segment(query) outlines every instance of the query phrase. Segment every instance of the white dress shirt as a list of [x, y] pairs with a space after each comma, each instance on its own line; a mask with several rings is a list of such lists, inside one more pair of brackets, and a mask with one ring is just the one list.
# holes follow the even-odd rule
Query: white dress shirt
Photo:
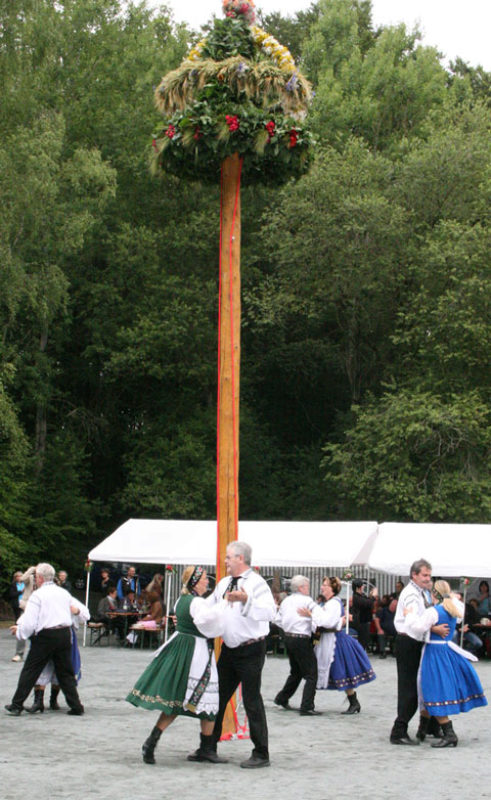
[[[245, 592], [248, 596], [246, 603], [236, 602], [227, 602], [224, 610], [223, 621], [224, 625], [222, 637], [225, 644], [230, 648], [234, 648], [248, 641], [266, 637], [269, 633], [269, 623], [274, 619], [276, 608], [270, 588], [264, 579], [257, 573], [250, 568], [238, 577], [237, 590]], [[217, 584], [214, 593], [205, 600], [210, 606], [222, 601], [231, 581], [231, 576], [226, 576]]]
[[33, 592], [29, 599], [24, 612], [17, 621], [17, 639], [25, 640], [45, 629], [60, 626], [70, 627], [72, 623], [72, 617], [70, 606], [74, 603], [70, 593], [52, 582], [44, 582], [39, 589]]
[[[394, 620], [395, 627], [398, 633], [405, 634], [418, 641], [424, 641], [424, 632], [416, 630], [415, 626], [408, 621], [409, 616], [415, 619], [422, 616], [428, 606], [425, 602], [424, 590], [411, 580], [402, 591], [399, 597]], [[410, 615], [405, 616], [403, 611], [411, 606], [412, 610]]]
[[312, 621], [311, 617], [304, 617], [297, 613], [299, 608], [307, 608], [312, 611], [315, 606], [313, 598], [300, 592], [295, 592], [286, 597], [282, 602], [277, 612], [274, 622], [287, 634], [301, 634], [310, 636], [312, 632]]

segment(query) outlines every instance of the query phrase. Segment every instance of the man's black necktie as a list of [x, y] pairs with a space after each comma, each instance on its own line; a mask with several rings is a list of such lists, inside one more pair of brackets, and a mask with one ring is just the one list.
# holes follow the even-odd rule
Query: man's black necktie
[[235, 577], [232, 577], [228, 586], [226, 590], [225, 594], [232, 591], [236, 590], [238, 588], [238, 584], [239, 576]]

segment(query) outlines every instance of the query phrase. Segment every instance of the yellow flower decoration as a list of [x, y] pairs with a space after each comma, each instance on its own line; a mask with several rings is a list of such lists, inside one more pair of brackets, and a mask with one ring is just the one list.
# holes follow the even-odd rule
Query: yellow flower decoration
[[[275, 38], [259, 27], [254, 25], [251, 29], [252, 36], [255, 43], [267, 56], [273, 59], [280, 68], [288, 72], [294, 72], [296, 68], [294, 60], [289, 50], [278, 42]], [[189, 61], [199, 61], [202, 56], [202, 52], [206, 45], [206, 39], [203, 39], [192, 48], [186, 59]]]

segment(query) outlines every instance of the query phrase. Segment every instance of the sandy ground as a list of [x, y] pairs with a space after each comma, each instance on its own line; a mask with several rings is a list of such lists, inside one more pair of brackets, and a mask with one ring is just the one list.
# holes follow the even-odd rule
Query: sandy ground
[[[388, 738], [396, 707], [396, 661], [372, 658], [378, 680], [358, 690], [362, 711], [358, 716], [340, 716], [346, 705], [342, 693], [319, 692], [315, 704], [324, 715], [312, 719], [274, 706], [273, 698], [288, 674], [288, 661], [280, 656], [269, 656], [263, 674], [263, 692], [269, 724], [271, 768], [252, 771], [240, 770], [239, 763], [250, 754], [251, 746], [249, 739], [220, 743], [219, 752], [231, 760], [225, 765], [189, 763], [185, 756], [198, 745], [199, 725], [190, 719], [178, 719], [161, 737], [154, 766], [143, 764], [139, 747], [156, 720], [157, 714], [134, 708], [123, 699], [151, 657], [150, 650], [89, 647], [82, 649], [83, 676], [79, 691], [87, 713], [82, 717], [67, 717], [63, 698], [61, 711], [10, 718], [3, 710], [15, 690], [21, 666], [11, 661], [15, 645], [7, 630], [0, 630], [0, 684], [2, 691], [0, 718], [0, 800], [17, 800], [24, 797], [40, 800], [79, 800], [84, 797], [100, 800], [184, 798], [206, 800], [213, 798], [242, 798], [250, 800], [275, 797], [326, 800], [342, 795], [359, 800], [414, 800], [428, 797], [443, 800], [490, 798], [491, 792], [488, 763], [491, 746], [490, 710], [484, 708], [453, 718], [460, 741], [457, 749], [434, 750], [428, 742], [413, 748], [390, 746]], [[486, 693], [491, 698], [491, 660], [476, 664]], [[294, 696], [292, 705], [298, 705], [300, 697]], [[409, 731], [415, 733], [416, 718]]]

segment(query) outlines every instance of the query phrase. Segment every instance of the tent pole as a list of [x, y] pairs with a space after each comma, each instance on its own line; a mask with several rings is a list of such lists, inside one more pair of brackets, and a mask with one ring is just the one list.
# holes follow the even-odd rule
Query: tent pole
[[[86, 591], [85, 604], [88, 609], [89, 605], [89, 600], [90, 578], [90, 569], [87, 573]], [[83, 647], [87, 646], [86, 645], [87, 623], [87, 621], [84, 621], [83, 643]]]
[[168, 622], [170, 610], [170, 600], [172, 580], [172, 573], [166, 573], [167, 581], [167, 602], [166, 615], [164, 637], [164, 642], [167, 642], [168, 634]]
[[346, 609], [346, 620], [345, 625], [346, 629], [346, 633], [349, 634], [349, 617], [350, 611], [349, 613], [350, 592], [350, 588], [351, 584], [350, 581], [347, 581], [347, 588]]
[[464, 634], [465, 618], [465, 608], [467, 591], [467, 587], [468, 586], [464, 585], [463, 599], [464, 607], [464, 616], [462, 620], [461, 626], [460, 645], [462, 649], [463, 647]]

